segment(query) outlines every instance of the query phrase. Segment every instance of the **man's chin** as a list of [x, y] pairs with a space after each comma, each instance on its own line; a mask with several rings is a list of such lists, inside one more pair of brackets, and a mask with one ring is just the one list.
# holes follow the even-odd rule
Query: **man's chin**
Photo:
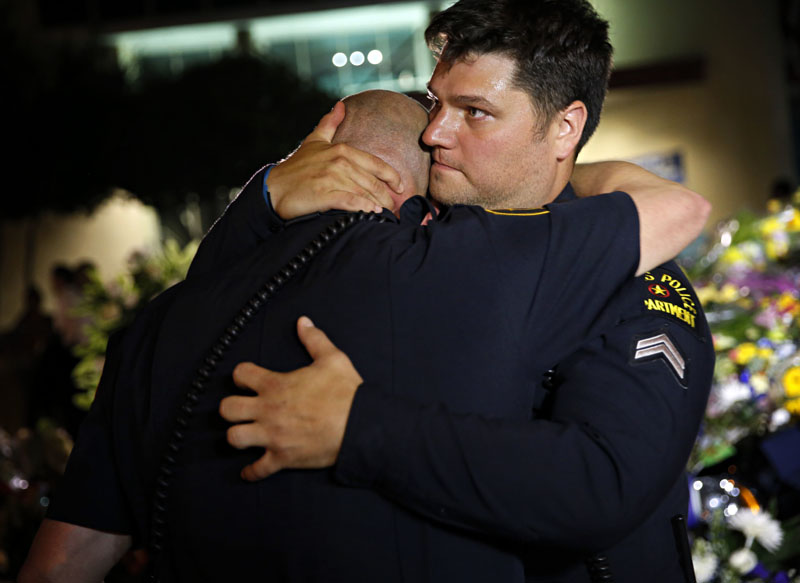
[[449, 206], [458, 202], [460, 202], [457, 197], [453, 196], [451, 192], [447, 190], [429, 188], [429, 193], [431, 198], [436, 205], [443, 206]]
[[463, 187], [458, 188], [450, 184], [434, 184], [432, 181], [429, 188], [430, 197], [437, 203], [446, 206], [451, 206], [455, 204], [476, 204], [474, 196], [471, 196], [471, 190]]
[[463, 184], [456, 184], [457, 181], [451, 180], [432, 171], [429, 186], [429, 192], [432, 198], [437, 202], [443, 205], [449, 206], [453, 204], [463, 203], [464, 195], [467, 190]]

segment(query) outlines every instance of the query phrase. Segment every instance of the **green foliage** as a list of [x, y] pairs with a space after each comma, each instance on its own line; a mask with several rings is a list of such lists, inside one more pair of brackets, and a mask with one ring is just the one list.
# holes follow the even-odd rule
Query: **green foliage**
[[161, 292], [183, 279], [198, 247], [195, 241], [182, 248], [170, 239], [157, 253], [149, 255], [137, 253], [129, 259], [129, 271], [118, 276], [109, 284], [103, 283], [96, 272], [91, 273], [89, 282], [84, 288], [83, 301], [76, 311], [78, 315], [87, 316], [88, 323], [84, 329], [86, 339], [73, 349], [80, 360], [72, 372], [75, 385], [82, 391], [73, 398], [79, 408], [88, 409], [93, 400], [103, 367], [108, 340], [114, 332], [130, 324], [142, 307]]

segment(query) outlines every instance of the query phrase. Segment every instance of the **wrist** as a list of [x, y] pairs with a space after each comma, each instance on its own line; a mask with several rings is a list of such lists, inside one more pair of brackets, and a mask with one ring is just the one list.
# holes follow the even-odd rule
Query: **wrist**
[[[270, 211], [278, 216], [277, 207], [279, 203], [280, 199], [279, 177], [280, 173], [279, 165], [271, 165], [266, 170], [263, 181], [263, 195], [267, 206]], [[277, 173], [278, 177], [278, 180], [275, 179]]]
[[277, 211], [275, 207], [276, 198], [271, 186], [272, 181], [269, 179], [274, 178], [274, 171], [279, 167], [276, 165], [271, 165], [267, 167], [262, 180], [262, 194], [267, 213], [267, 220], [272, 230], [285, 226], [285, 220]]

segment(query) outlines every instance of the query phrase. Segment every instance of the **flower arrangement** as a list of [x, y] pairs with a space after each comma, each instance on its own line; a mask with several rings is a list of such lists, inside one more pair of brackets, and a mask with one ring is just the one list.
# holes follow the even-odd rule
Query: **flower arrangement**
[[96, 272], [89, 273], [89, 282], [83, 290], [83, 298], [77, 310], [78, 315], [86, 316], [87, 323], [84, 329], [85, 340], [73, 349], [80, 360], [73, 371], [73, 378], [77, 387], [82, 391], [74, 396], [75, 405], [83, 409], [88, 409], [93, 400], [105, 360], [105, 353], [109, 338], [114, 332], [130, 323], [141, 308], [158, 294], [183, 279], [197, 249], [197, 242], [191, 242], [182, 249], [174, 240], [168, 240], [162, 249], [152, 254], [134, 253], [128, 261], [128, 271], [118, 276], [109, 283], [103, 283]]
[[692, 554], [697, 583], [731, 583], [745, 580], [757, 583], [798, 583], [800, 579], [796, 569], [784, 567], [784, 563], [789, 563], [797, 550], [784, 543], [785, 532], [780, 523], [768, 512], [759, 508], [754, 509], [744, 508], [729, 517], [724, 517], [723, 513], [714, 513], [706, 537], [695, 537]]
[[773, 212], [762, 219], [746, 212], [720, 226], [715, 244], [689, 270], [711, 326], [717, 358], [713, 386], [702, 434], [698, 440], [690, 462], [690, 470], [696, 472], [732, 455], [737, 442], [749, 435], [763, 435], [798, 419], [800, 415], [800, 263], [800, 212], [796, 203], [781, 207], [772, 204]]
[[[713, 384], [704, 422], [688, 465], [694, 475], [729, 463], [744, 440], [759, 441], [797, 424], [800, 417], [800, 214], [800, 190], [788, 205], [771, 201], [765, 218], [744, 212], [719, 227], [712, 245], [703, 256], [689, 262], [688, 270], [706, 312], [714, 342], [716, 361]], [[800, 516], [783, 516], [780, 523], [776, 518], [782, 512], [774, 498], [767, 509], [757, 501], [757, 494], [729, 475], [695, 478], [692, 489], [694, 517], [693, 560], [698, 583], [732, 583], [739, 580], [767, 583], [800, 583], [800, 576], [796, 569], [800, 555]]]

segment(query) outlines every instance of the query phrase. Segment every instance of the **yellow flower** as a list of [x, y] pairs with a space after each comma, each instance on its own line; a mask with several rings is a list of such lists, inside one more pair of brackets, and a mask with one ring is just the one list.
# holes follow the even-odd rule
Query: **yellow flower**
[[785, 394], [788, 398], [792, 399], [800, 396], [800, 366], [795, 366], [788, 369], [784, 374], [782, 380]]
[[741, 344], [731, 351], [730, 358], [738, 364], [745, 365], [755, 358], [758, 352], [758, 347], [753, 343], [747, 342]]
[[783, 230], [783, 226], [781, 221], [776, 217], [768, 217], [762, 221], [760, 228], [762, 235], [767, 236], [777, 231]]
[[718, 292], [717, 288], [713, 285], [709, 285], [700, 287], [695, 290], [701, 305], [706, 306], [711, 302], [716, 300]]
[[757, 357], [767, 360], [773, 355], [773, 351], [771, 348], [767, 347], [762, 347], [758, 349]]
[[789, 250], [788, 241], [778, 238], [770, 238], [765, 240], [765, 251], [768, 258], [774, 260], [786, 256]]
[[800, 399], [795, 399], [788, 401], [784, 404], [784, 408], [788, 410], [791, 413], [795, 415], [800, 415]]
[[733, 264], [747, 261], [743, 252], [737, 247], [730, 247], [722, 254], [721, 261], [727, 264]]
[[731, 303], [740, 297], [739, 294], [739, 289], [736, 285], [729, 283], [725, 283], [719, 291], [717, 296], [717, 300], [722, 303]]
[[775, 327], [767, 331], [766, 335], [768, 339], [774, 343], [778, 343], [783, 341], [787, 339], [787, 335], [784, 329], [779, 327]]
[[800, 231], [800, 212], [796, 207], [791, 210], [791, 216], [786, 225], [788, 231], [792, 232], [796, 232]]
[[791, 293], [785, 292], [779, 296], [777, 303], [778, 310], [781, 312], [787, 312], [796, 313], [800, 307], [800, 302]]

